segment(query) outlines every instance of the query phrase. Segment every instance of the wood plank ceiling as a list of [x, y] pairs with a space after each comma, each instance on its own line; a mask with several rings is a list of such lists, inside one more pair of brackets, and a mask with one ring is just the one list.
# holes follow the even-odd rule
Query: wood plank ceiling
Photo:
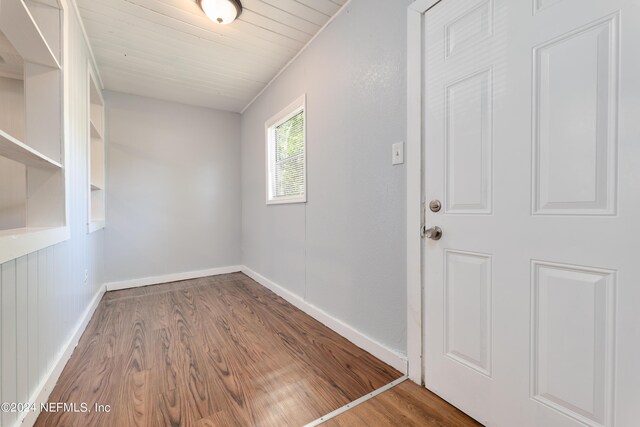
[[340, 8], [348, 0], [242, 0], [244, 11], [234, 23], [224, 26], [215, 24], [206, 17], [194, 0], [77, 0], [96, 59], [106, 89], [121, 92], [236, 112], [240, 112], [302, 48]]

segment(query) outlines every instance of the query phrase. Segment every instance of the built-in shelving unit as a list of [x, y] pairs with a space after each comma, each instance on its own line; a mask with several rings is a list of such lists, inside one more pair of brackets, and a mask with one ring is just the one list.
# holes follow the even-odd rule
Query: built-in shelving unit
[[92, 119], [90, 122], [91, 134], [91, 138], [103, 139], [102, 133], [101, 132], [96, 125]]
[[88, 88], [89, 100], [89, 134], [88, 161], [89, 192], [88, 197], [89, 202], [88, 207], [88, 232], [93, 232], [104, 227], [106, 223], [105, 218], [105, 141], [104, 137], [105, 123], [104, 100], [102, 96], [100, 88], [95, 77], [91, 71], [91, 65], [89, 65]]
[[0, 264], [65, 240], [70, 236], [66, 223], [65, 179], [63, 129], [63, 98], [62, 23], [63, 11], [57, 0], [12, 0], [3, 2], [0, 17]]
[[11, 159], [26, 166], [47, 169], [61, 169], [63, 165], [47, 157], [18, 140], [0, 129], [0, 156]]
[[[0, 26], [5, 36], [9, 39], [25, 61], [53, 68], [60, 69], [59, 50], [61, 34], [60, 27], [61, 16], [59, 7], [54, 7], [52, 2], [45, 3], [33, 0], [15, 0], [3, 2], [0, 18]], [[52, 49], [50, 43], [55, 44], [59, 47]], [[49, 41], [45, 35], [45, 31], [49, 36]]]

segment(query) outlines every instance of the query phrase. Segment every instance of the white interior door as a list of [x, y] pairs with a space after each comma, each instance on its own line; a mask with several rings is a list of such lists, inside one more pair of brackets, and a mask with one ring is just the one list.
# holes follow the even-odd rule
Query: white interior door
[[[640, 399], [640, 2], [635, 0], [443, 0], [424, 13], [424, 191], [426, 203], [426, 227], [440, 226], [444, 234], [440, 240], [423, 239], [424, 316], [424, 370], [426, 386], [486, 425], [508, 427], [639, 426]], [[433, 213], [428, 206], [430, 200], [441, 200], [442, 210]]]

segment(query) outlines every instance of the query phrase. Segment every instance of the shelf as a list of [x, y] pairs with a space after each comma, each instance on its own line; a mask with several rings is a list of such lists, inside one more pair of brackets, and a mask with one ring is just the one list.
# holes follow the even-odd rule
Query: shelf
[[0, 264], [57, 244], [69, 239], [70, 237], [70, 231], [68, 227], [61, 227], [39, 228], [31, 227], [7, 230], [0, 230]]
[[94, 123], [93, 121], [90, 121], [91, 133], [91, 137], [93, 138], [97, 138], [101, 139], [103, 138], [101, 133], [98, 128]]
[[90, 97], [92, 105], [94, 105], [100, 107], [104, 107], [104, 100], [100, 90], [97, 84], [93, 78], [91, 79], [90, 92]]
[[91, 191], [96, 191], [103, 190], [103, 188], [102, 187], [97, 185], [93, 183], [91, 183]]
[[7, 158], [31, 167], [35, 167], [43, 169], [61, 169], [62, 165], [43, 155], [0, 129], [0, 155]]
[[61, 68], [59, 62], [47, 42], [26, 5], [23, 0], [2, 1], [2, 12], [0, 15], [0, 26], [3, 32], [20, 54], [25, 61], [47, 66], [57, 69]]
[[88, 233], [92, 233], [101, 229], [105, 228], [107, 222], [103, 219], [99, 220], [95, 220], [88, 224]]

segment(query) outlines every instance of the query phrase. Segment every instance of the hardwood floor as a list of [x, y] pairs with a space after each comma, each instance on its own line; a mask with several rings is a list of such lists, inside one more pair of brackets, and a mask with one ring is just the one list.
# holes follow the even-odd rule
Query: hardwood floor
[[[302, 426], [400, 377], [400, 373], [354, 345], [241, 273], [106, 293], [49, 398], [49, 402], [63, 402], [76, 405], [77, 412], [42, 412], [36, 426], [200, 426]], [[426, 396], [403, 384], [354, 409], [355, 413], [333, 421], [333, 425], [415, 425], [462, 426], [473, 425], [454, 408], [430, 396]], [[95, 405], [109, 405], [109, 412], [95, 410]], [[88, 411], [83, 411], [82, 403], [86, 403]]]
[[482, 426], [480, 424], [431, 392], [408, 380], [323, 424], [323, 427], [346, 427], [365, 426], [388, 427], [394, 426], [455, 427], [461, 427]]
[[[50, 397], [49, 402], [86, 403], [91, 412], [83, 413], [72, 412], [42, 413], [36, 422], [40, 426], [301, 426], [401, 376], [399, 372], [384, 364], [242, 274], [227, 275], [107, 293], [102, 300]], [[110, 405], [111, 412], [101, 413], [94, 410], [94, 404]]]

